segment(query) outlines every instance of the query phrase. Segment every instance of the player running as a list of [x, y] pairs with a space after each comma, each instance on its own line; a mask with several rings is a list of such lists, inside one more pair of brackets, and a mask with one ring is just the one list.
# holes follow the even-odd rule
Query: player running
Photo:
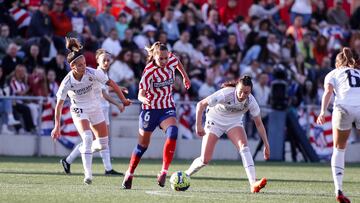
[[61, 136], [60, 129], [60, 124], [61, 110], [67, 95], [69, 96], [71, 103], [70, 109], [73, 121], [84, 143], [80, 149], [83, 163], [85, 177], [83, 182], [86, 184], [92, 184], [92, 154], [93, 132], [96, 138], [100, 140], [98, 151], [108, 148], [108, 129], [106, 125], [105, 118], [94, 90], [95, 86], [98, 82], [111, 86], [125, 106], [131, 105], [131, 101], [125, 98], [117, 84], [106, 76], [103, 72], [86, 67], [86, 63], [84, 55], [82, 53], [82, 46], [76, 38], [66, 38], [66, 46], [71, 52], [67, 55], [67, 60], [70, 65], [71, 70], [62, 81], [57, 94], [57, 101], [55, 109], [55, 126], [50, 135], [55, 139], [59, 138]]
[[178, 129], [177, 125], [175, 104], [172, 95], [172, 90], [175, 78], [175, 69], [177, 69], [181, 74], [183, 78], [183, 83], [186, 89], [189, 89], [190, 85], [190, 81], [180, 62], [172, 53], [168, 52], [166, 45], [162, 44], [159, 42], [155, 42], [152, 46], [146, 48], [148, 55], [147, 64], [144, 70], [139, 86], [138, 98], [142, 103], [142, 110], [139, 116], [139, 138], [138, 143], [133, 152], [130, 160], [129, 167], [125, 175], [122, 185], [123, 189], [131, 189], [134, 172], [142, 156], [149, 146], [151, 134], [158, 125], [164, 131], [167, 136], [164, 146], [163, 153], [163, 164], [157, 179], [159, 187], [164, 187], [169, 166], [172, 161], [176, 146], [176, 142], [178, 134]]
[[318, 124], [323, 124], [325, 121], [325, 113], [329, 105], [330, 99], [334, 91], [335, 94], [335, 98], [333, 106], [332, 118], [333, 138], [333, 152], [331, 162], [332, 174], [335, 186], [336, 200], [342, 203], [350, 203], [350, 199], [344, 195], [342, 186], [345, 166], [345, 151], [347, 142], [353, 123], [354, 123], [359, 132], [360, 126], [360, 71], [355, 60], [359, 57], [355, 57], [350, 48], [345, 47], [336, 57], [335, 69], [326, 75], [324, 82], [324, 93], [322, 98], [321, 111], [317, 121]]
[[[243, 126], [242, 118], [245, 113], [249, 110], [264, 144], [264, 159], [267, 160], [270, 156], [270, 150], [266, 132], [262, 120], [261, 121], [260, 109], [254, 97], [251, 93], [253, 85], [250, 76], [245, 76], [238, 81], [233, 81], [224, 83], [221, 89], [199, 102], [196, 108], [196, 132], [199, 136], [203, 136], [202, 143], [201, 153], [200, 157], [196, 158], [191, 165], [185, 172], [189, 177], [208, 164], [211, 159], [216, 144], [220, 137], [225, 133], [235, 146], [241, 155], [242, 161], [244, 167], [250, 184], [251, 193], [258, 193], [267, 184], [267, 180], [264, 178], [256, 182], [255, 167], [254, 162], [249, 148], [247, 144], [247, 136]], [[206, 108], [206, 116], [205, 127], [202, 126], [202, 119], [203, 113]]]

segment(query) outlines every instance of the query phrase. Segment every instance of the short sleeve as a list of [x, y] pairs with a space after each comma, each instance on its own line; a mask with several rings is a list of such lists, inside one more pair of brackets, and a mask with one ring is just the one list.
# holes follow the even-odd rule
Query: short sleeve
[[225, 101], [224, 90], [225, 89], [221, 89], [219, 90], [206, 98], [209, 107], [213, 107], [217, 104], [221, 103]]
[[104, 83], [108, 82], [109, 78], [102, 70], [98, 69], [96, 69], [96, 71], [94, 73], [96, 80], [100, 82], [102, 84], [106, 84]]
[[326, 86], [327, 84], [331, 84], [334, 88], [335, 84], [335, 80], [334, 73], [336, 72], [332, 71], [330, 72], [326, 75], [326, 76], [324, 80], [324, 86]]
[[256, 116], [260, 115], [260, 108], [257, 102], [254, 97], [255, 96], [250, 95], [249, 98], [249, 111], [252, 117], [256, 117]]
[[70, 81], [69, 83], [70, 78], [68, 76], [64, 78], [60, 85], [56, 95], [58, 101], [59, 100], [65, 100], [67, 96], [67, 92], [69, 91], [70, 85]]

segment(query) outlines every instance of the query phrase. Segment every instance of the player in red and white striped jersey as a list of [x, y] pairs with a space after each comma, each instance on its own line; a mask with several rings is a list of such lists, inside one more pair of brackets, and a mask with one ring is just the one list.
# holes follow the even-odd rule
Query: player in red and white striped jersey
[[164, 130], [165, 134], [167, 135], [167, 139], [164, 145], [163, 154], [163, 162], [162, 169], [158, 175], [158, 185], [164, 188], [167, 171], [172, 160], [176, 146], [178, 130], [177, 126], [175, 105], [172, 95], [172, 90], [175, 79], [175, 70], [177, 69], [182, 75], [185, 88], [189, 89], [190, 85], [190, 81], [181, 63], [172, 53], [168, 52], [166, 45], [162, 44], [159, 42], [155, 42], [151, 47], [147, 47], [146, 49], [148, 53], [148, 63], [144, 70], [139, 86], [139, 91], [138, 98], [142, 103], [142, 110], [139, 117], [139, 141], [132, 154], [128, 170], [127, 171], [122, 185], [124, 189], [131, 189], [132, 184], [133, 174], [142, 156], [146, 150], [149, 144], [151, 135], [157, 126]]

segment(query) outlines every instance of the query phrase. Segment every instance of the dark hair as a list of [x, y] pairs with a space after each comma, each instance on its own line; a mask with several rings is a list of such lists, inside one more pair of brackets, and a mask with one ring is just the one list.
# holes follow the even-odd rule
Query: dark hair
[[248, 76], [246, 75], [241, 78], [237, 80], [234, 80], [226, 82], [221, 85], [222, 88], [229, 87], [235, 87], [239, 84], [242, 84], [244, 86], [250, 86], [252, 90], [253, 86], [252, 80], [250, 76]]
[[82, 54], [82, 50], [83, 46], [80, 43], [76, 38], [68, 37], [66, 37], [66, 48], [71, 51], [70, 52], [67, 56], [67, 62], [70, 64], [84, 54]]
[[168, 51], [167, 46], [163, 44], [158, 41], [156, 42], [150, 47], [145, 47], [145, 49], [148, 53], [147, 63], [148, 61], [148, 63], [153, 61], [154, 60], [154, 56], [155, 54], [159, 54], [160, 51]]

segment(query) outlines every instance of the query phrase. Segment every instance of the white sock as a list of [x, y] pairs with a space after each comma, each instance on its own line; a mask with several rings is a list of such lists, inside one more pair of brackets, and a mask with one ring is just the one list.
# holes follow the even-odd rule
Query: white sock
[[250, 185], [252, 185], [256, 180], [255, 167], [254, 162], [252, 156], [248, 147], [244, 147], [244, 148], [240, 150], [240, 154], [242, 159], [242, 162], [246, 172]]
[[191, 165], [185, 172], [188, 176], [190, 176], [197, 172], [202, 168], [206, 166], [206, 164], [204, 164], [201, 158], [202, 157], [199, 157], [197, 158], [193, 161]]
[[112, 170], [112, 164], [111, 166], [110, 155], [109, 148], [99, 151], [100, 155], [102, 159], [103, 164], [106, 171], [108, 171]]
[[80, 147], [81, 153], [82, 161], [83, 163], [85, 179], [86, 178], [92, 179], [92, 157], [93, 155], [91, 149], [93, 139], [92, 134], [93, 133], [89, 130], [86, 130], [81, 136], [83, 140], [83, 143], [81, 149]]
[[72, 164], [74, 161], [80, 154], [81, 153], [79, 149], [82, 145], [82, 143], [79, 143], [79, 144], [75, 146], [69, 155], [67, 156], [66, 161], [67, 163]]
[[92, 152], [97, 152], [108, 148], [109, 137], [107, 135], [106, 137], [102, 137], [98, 138], [97, 139], [93, 141], [92, 148]]
[[334, 182], [335, 190], [336, 195], [337, 193], [337, 191], [340, 190], [342, 191], [342, 186], [344, 173], [345, 163], [344, 159], [345, 157], [345, 150], [343, 149], [339, 149], [334, 147], [332, 156], [331, 161], [332, 174]]

